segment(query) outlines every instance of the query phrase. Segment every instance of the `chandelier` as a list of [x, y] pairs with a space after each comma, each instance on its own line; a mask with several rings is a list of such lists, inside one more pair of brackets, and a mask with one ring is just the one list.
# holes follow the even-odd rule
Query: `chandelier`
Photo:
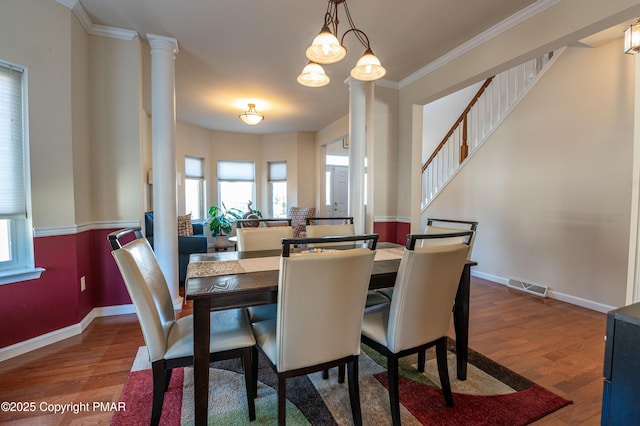
[[255, 104], [249, 103], [248, 105], [249, 109], [238, 116], [245, 124], [250, 125], [256, 125], [260, 123], [264, 118], [263, 114], [257, 112], [255, 108]]
[[[344, 45], [345, 36], [350, 33], [354, 35], [365, 49], [363, 56], [359, 59], [350, 74], [355, 79], [363, 81], [372, 81], [382, 78], [387, 72], [373, 52], [367, 35], [355, 26], [351, 17], [346, 0], [328, 0], [327, 10], [325, 14], [323, 27], [310, 46], [306, 51], [306, 57], [310, 61], [296, 80], [301, 84], [310, 87], [320, 87], [329, 83], [329, 78], [320, 64], [330, 64], [338, 62], [346, 56], [346, 49]], [[339, 41], [337, 37], [339, 21], [338, 16], [338, 7], [341, 3], [343, 5], [349, 26]]]

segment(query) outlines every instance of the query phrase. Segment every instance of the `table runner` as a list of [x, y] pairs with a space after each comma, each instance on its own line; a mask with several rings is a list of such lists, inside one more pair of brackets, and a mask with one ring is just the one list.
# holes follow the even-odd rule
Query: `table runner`
[[[244, 273], [275, 270], [279, 270], [280, 260], [280, 256], [265, 257], [231, 260], [202, 261], [189, 263], [187, 270], [187, 279], [192, 278]], [[376, 250], [375, 261], [401, 259], [405, 247], [398, 247], [396, 248], [388, 248]]]

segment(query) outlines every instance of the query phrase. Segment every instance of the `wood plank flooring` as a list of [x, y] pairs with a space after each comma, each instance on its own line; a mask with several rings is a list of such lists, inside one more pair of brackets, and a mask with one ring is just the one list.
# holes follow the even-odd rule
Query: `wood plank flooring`
[[[557, 301], [524, 294], [484, 280], [472, 278], [470, 337], [470, 347], [543, 386], [573, 401], [574, 403], [536, 422], [535, 425], [599, 425], [600, 419], [606, 315]], [[10, 425], [109, 425], [113, 412], [89, 409], [78, 414], [68, 413], [61, 415], [39, 410], [41, 402], [52, 404], [107, 402], [118, 400], [138, 347], [145, 344], [135, 315], [124, 315], [115, 317], [97, 318], [82, 334], [0, 363], [0, 401], [35, 402], [38, 408], [35, 412], [0, 412], [0, 423]], [[187, 306], [183, 315], [191, 310]]]

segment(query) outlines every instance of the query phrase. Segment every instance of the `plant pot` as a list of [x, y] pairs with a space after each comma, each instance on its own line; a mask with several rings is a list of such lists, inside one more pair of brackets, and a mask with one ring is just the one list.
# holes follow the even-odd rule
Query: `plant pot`
[[220, 235], [214, 238], [214, 248], [219, 249], [225, 249], [232, 245], [231, 244], [228, 239], [228, 235]]

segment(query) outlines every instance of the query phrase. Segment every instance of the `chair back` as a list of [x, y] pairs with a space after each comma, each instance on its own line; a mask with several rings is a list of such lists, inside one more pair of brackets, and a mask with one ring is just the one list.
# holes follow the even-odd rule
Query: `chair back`
[[[469, 245], [468, 259], [470, 259], [472, 254], [473, 246], [475, 239], [478, 222], [471, 221], [442, 219], [428, 218], [424, 233], [425, 234], [437, 234], [454, 233], [462, 231], [472, 231], [471, 236], [445, 238], [439, 239], [429, 239], [421, 240], [421, 247], [441, 245], [465, 243]], [[444, 224], [449, 224], [449, 227], [440, 226]]]
[[260, 227], [283, 226], [292, 226], [292, 218], [260, 218], [256, 216], [256, 218], [249, 218], [236, 220], [237, 228], [253, 228]]
[[454, 244], [434, 246], [416, 247], [415, 240], [438, 238], [431, 235], [409, 235], [409, 240], [400, 263], [390, 307], [387, 334], [387, 346], [394, 353], [428, 343], [448, 334], [452, 308], [469, 249], [468, 244]]
[[275, 226], [277, 227], [253, 228], [240, 228], [236, 230], [237, 240], [237, 248], [239, 252], [271, 250], [280, 250], [282, 246], [282, 238], [292, 238], [292, 226]]
[[[306, 228], [307, 233], [307, 237], [312, 238], [335, 236], [355, 236], [355, 229], [353, 223], [349, 224], [323, 225], [307, 225]], [[353, 242], [343, 242], [337, 244], [344, 245], [353, 245]], [[312, 247], [320, 246], [323, 244], [310, 244], [307, 246]]]
[[[124, 280], [126, 287], [134, 305], [141, 327], [144, 339], [148, 349], [151, 362], [163, 359], [166, 351], [168, 334], [176, 319], [170, 293], [164, 276], [151, 247], [145, 238], [137, 238], [111, 252]], [[109, 235], [109, 240], [113, 242], [118, 238], [111, 238], [119, 233], [119, 237], [123, 236], [128, 232], [118, 231]]]
[[[376, 250], [360, 248], [312, 253], [291, 253], [283, 247], [280, 269], [276, 326], [276, 343], [278, 350], [277, 368], [279, 372], [287, 371], [319, 364], [360, 353], [360, 336], [366, 297]], [[286, 245], [293, 244], [300, 240], [293, 239], [282, 241]], [[373, 238], [378, 239], [377, 235], [368, 237], [369, 241]]]

